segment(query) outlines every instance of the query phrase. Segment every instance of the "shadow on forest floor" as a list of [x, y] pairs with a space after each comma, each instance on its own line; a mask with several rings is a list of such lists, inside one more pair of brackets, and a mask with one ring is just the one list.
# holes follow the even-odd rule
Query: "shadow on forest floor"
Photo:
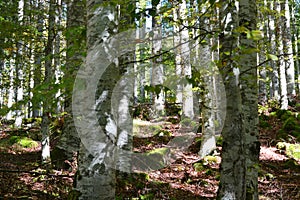
[[[218, 187], [220, 156], [221, 147], [218, 148], [216, 159], [211, 162], [204, 163], [198, 159], [197, 153], [199, 146], [198, 142], [194, 142], [187, 152], [181, 153], [174, 162], [164, 168], [146, 173], [136, 173], [129, 175], [120, 174], [117, 176], [116, 199], [176, 199], [180, 200], [199, 199], [215, 199]], [[35, 148], [25, 148], [15, 150], [13, 146], [0, 147], [0, 199], [67, 199], [67, 194], [71, 187], [74, 174], [68, 171], [58, 170], [47, 171], [41, 164], [40, 159], [41, 149], [40, 145]], [[287, 199], [300, 200], [300, 169], [299, 164], [294, 160], [288, 158], [283, 151], [279, 150], [273, 145], [267, 145], [266, 140], [268, 133], [264, 131], [264, 141], [261, 149], [260, 160], [259, 185], [260, 199], [266, 200], [281, 199]], [[135, 140], [135, 150], [140, 151], [150, 150], [162, 147], [170, 137], [162, 138], [140, 139]], [[15, 132], [11, 131], [8, 133], [3, 130], [0, 134], [0, 142], [12, 136]], [[167, 127], [167, 130], [174, 134], [176, 127]]]

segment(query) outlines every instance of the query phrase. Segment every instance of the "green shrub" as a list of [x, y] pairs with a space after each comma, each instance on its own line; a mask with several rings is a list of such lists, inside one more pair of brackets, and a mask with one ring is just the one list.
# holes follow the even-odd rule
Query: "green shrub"
[[151, 125], [148, 127], [149, 129], [153, 134], [154, 135], [155, 135], [161, 132], [162, 128], [162, 126], [160, 125]]
[[185, 118], [181, 120], [180, 123], [181, 126], [187, 127], [191, 124], [192, 120], [188, 118]]
[[277, 110], [276, 112], [278, 119], [285, 120], [286, 120], [290, 117], [294, 115], [293, 114], [291, 111], [287, 110]]
[[299, 129], [300, 127], [296, 126], [295, 130], [291, 131], [290, 134], [294, 137], [295, 137], [298, 142], [300, 142], [300, 130]]
[[199, 123], [195, 121], [190, 119], [191, 118], [185, 118], [180, 121], [180, 125], [184, 128], [189, 128], [193, 130], [193, 131], [197, 131], [200, 125]]
[[297, 122], [294, 116], [291, 116], [285, 120], [283, 124], [282, 129], [287, 130], [285, 131], [290, 131], [295, 130], [295, 128], [297, 124]]
[[260, 118], [259, 122], [259, 126], [262, 128], [268, 128], [272, 126], [268, 123], [268, 122], [263, 119]]
[[276, 136], [277, 141], [278, 140], [282, 139], [286, 139], [288, 137], [288, 133], [284, 130], [283, 129], [279, 130]]

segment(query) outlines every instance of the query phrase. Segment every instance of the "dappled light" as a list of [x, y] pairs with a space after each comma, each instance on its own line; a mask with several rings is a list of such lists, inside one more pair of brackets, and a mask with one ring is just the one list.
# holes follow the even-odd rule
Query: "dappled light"
[[0, 0], [0, 199], [65, 200], [190, 200], [194, 199], [205, 200], [223, 199], [230, 200], [300, 200], [300, 0], [276, 0], [272, 1], [238, 0], [227, 1], [217, 0], [194, 1], [182, 0], [47, 0]]

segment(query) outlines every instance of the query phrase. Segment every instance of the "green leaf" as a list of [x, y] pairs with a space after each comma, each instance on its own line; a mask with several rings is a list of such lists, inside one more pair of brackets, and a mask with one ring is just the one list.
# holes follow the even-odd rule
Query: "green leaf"
[[278, 59], [278, 57], [276, 55], [270, 54], [265, 55], [267, 56], [267, 59], [272, 59], [270, 60], [277, 61]]
[[256, 41], [263, 39], [263, 32], [259, 30], [253, 30], [251, 31], [247, 31], [247, 37], [248, 39], [252, 39]]
[[258, 40], [263, 39], [263, 32], [259, 30], [253, 30], [252, 32], [252, 36], [254, 40]]

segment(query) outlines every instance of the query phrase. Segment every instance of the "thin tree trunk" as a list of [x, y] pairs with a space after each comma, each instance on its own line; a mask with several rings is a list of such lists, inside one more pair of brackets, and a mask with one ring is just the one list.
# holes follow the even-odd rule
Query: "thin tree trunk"
[[[178, 78], [179, 79], [183, 76], [182, 71], [181, 50], [181, 45], [180, 29], [180, 25], [175, 23], [179, 23], [179, 8], [177, 8], [173, 10], [174, 26], [174, 33], [175, 33], [173, 37], [174, 42], [174, 46], [177, 47], [175, 53], [175, 73]], [[176, 88], [176, 103], [182, 103], [183, 94], [182, 93], [182, 85], [179, 80], [178, 82]], [[173, 5], [176, 6], [178, 5]]]
[[[61, 41], [62, 31], [60, 26], [63, 24], [61, 24], [62, 16], [62, 2], [61, 0], [57, 0], [57, 3], [55, 11], [55, 26], [56, 30], [54, 50], [54, 58], [55, 84], [59, 84], [61, 79], [62, 79], [62, 74], [61, 63], [62, 65], [61, 58], [60, 50], [61, 48]], [[61, 90], [58, 90], [58, 91], [55, 96], [57, 108], [56, 106], [56, 113], [59, 114], [63, 112], [63, 100], [61, 96]]]
[[[286, 110], [288, 109], [287, 87], [286, 73], [285, 69], [284, 58], [283, 56], [280, 56], [278, 62], [279, 73], [280, 81], [280, 94], [281, 98], [280, 99], [281, 109]], [[277, 17], [276, 22], [276, 32], [275, 32], [277, 44], [277, 53], [278, 55], [282, 55], [283, 54], [282, 29], [282, 22], [281, 17]], [[278, 16], [281, 11], [279, 1], [275, 1], [274, 4], [274, 11], [275, 9], [278, 13]]]
[[[157, 16], [157, 20], [156, 17], [152, 20], [153, 26], [153, 34], [152, 51], [152, 55], [156, 57], [152, 60], [152, 67], [151, 86], [154, 87], [160, 87], [163, 83], [164, 75], [164, 71], [162, 61], [162, 55], [160, 55], [162, 51], [162, 31], [161, 20], [161, 16]], [[163, 88], [159, 92], [155, 92], [152, 97], [153, 103], [153, 114], [152, 119], [158, 118], [163, 115], [164, 115], [164, 98], [165, 100]], [[158, 14], [161, 6], [161, 2], [160, 1], [156, 8]]]
[[[53, 56], [53, 49], [55, 34], [54, 36], [55, 14], [55, 0], [50, 0], [49, 7], [49, 16], [48, 35], [47, 42], [44, 53], [46, 58], [45, 65], [45, 73], [44, 84], [48, 85], [49, 90], [50, 90], [50, 86], [53, 82], [53, 68], [52, 64]], [[42, 161], [45, 163], [49, 163], [51, 162], [50, 153], [50, 134], [49, 130], [50, 122], [50, 118], [52, 113], [52, 109], [51, 105], [53, 101], [53, 97], [50, 92], [50, 95], [44, 98], [43, 100], [43, 104], [42, 129]]]
[[[268, 91], [267, 93], [267, 74], [266, 65], [264, 64], [258, 68], [259, 72], [259, 100], [258, 102], [262, 105], [266, 105], [264, 104], [267, 103], [268, 96], [267, 98]], [[259, 48], [261, 49], [257, 54], [257, 65], [258, 65], [266, 60], [265, 51], [265, 45], [267, 37], [260, 41]], [[259, 30], [264, 33], [267, 33], [267, 26], [265, 22], [266, 22], [266, 17], [265, 19], [264, 13], [259, 13], [259, 20], [265, 23], [261, 23]], [[261, 3], [260, 4], [261, 7], [265, 7], [267, 6], [267, 2], [265, 1]]]
[[[298, 12], [296, 11], [295, 10], [296, 4], [294, 0], [292, 0], [291, 6], [291, 30], [292, 34], [293, 50], [293, 56], [298, 56], [299, 47], [298, 45], [299, 41], [298, 31], [296, 22], [297, 18], [295, 18], [295, 12]], [[296, 93], [299, 94], [300, 92], [300, 66], [299, 59], [294, 59], [295, 71], [295, 76], [296, 74], [295, 81]]]
[[[279, 88], [280, 90], [279, 81], [279, 72], [277, 63], [273, 60], [271, 60], [270, 63], [270, 65], [272, 69], [269, 73], [268, 71], [270, 78], [271, 76], [270, 89], [270, 95], [271, 99], [278, 101], [280, 100], [280, 93]], [[270, 48], [268, 48], [267, 53], [274, 55], [276, 54], [276, 43], [275, 24], [275, 16], [273, 15], [271, 15], [268, 20], [268, 39], [270, 44]], [[269, 6], [272, 11], [274, 7], [274, 2], [268, 1], [267, 4], [268, 8]]]
[[[19, 40], [17, 45], [16, 62], [16, 67], [15, 86], [15, 101], [16, 103], [22, 101], [23, 99], [23, 72], [22, 65], [24, 61], [24, 57], [23, 55], [24, 51], [23, 47], [24, 45], [24, 41], [20, 40]], [[15, 115], [15, 123], [14, 125], [19, 128], [21, 127], [22, 123], [23, 114], [22, 113], [23, 107], [21, 104], [17, 110], [15, 110], [16, 117]], [[19, 11], [18, 16], [19, 22], [21, 26], [24, 25], [24, 9], [26, 9], [24, 0], [20, 0], [19, 3]]]
[[[37, 45], [33, 48], [35, 48], [35, 53], [34, 51], [35, 58], [33, 80], [34, 78], [34, 88], [36, 88], [41, 84], [42, 72], [41, 73], [42, 65], [42, 56], [43, 58], [41, 46]], [[37, 1], [39, 13], [37, 19], [37, 27], [38, 35], [36, 41], [38, 42], [43, 40], [44, 18], [42, 11], [46, 8], [44, 8], [44, 1], [40, 0], [38, 1]], [[34, 90], [33, 93], [32, 101], [33, 117], [37, 117], [41, 116], [41, 99], [40, 95], [37, 90]]]
[[[190, 40], [189, 36], [189, 32], [187, 28], [188, 24], [186, 10], [187, 12], [187, 3], [185, 0], [180, 4], [179, 11], [180, 18], [183, 22], [184, 26], [180, 33], [181, 41], [181, 63], [183, 72], [182, 73], [184, 77], [191, 78], [192, 74], [192, 69], [191, 65], [190, 52], [189, 42], [188, 41]], [[186, 117], [190, 119], [193, 119], [195, 115], [194, 116], [193, 97], [192, 84], [191, 84], [187, 82], [182, 86], [182, 111], [183, 117]]]
[[289, 0], [285, 0], [285, 1], [281, 3], [281, 11], [284, 12], [284, 16], [282, 16], [282, 32], [283, 50], [283, 54], [287, 54], [284, 60], [287, 85], [287, 92], [288, 98], [292, 98], [296, 95], [295, 84], [295, 70], [293, 54], [292, 40], [291, 31], [291, 19], [289, 7]]
[[[206, 45], [200, 42], [199, 57], [198, 61], [200, 64], [200, 72], [203, 76], [204, 86], [206, 91], [203, 98], [202, 120], [203, 128], [202, 126], [203, 134], [203, 138], [200, 149], [199, 154], [200, 158], [202, 159], [216, 149], [215, 128], [215, 110], [216, 106], [215, 101], [215, 75], [214, 71], [216, 70], [212, 66], [212, 54], [208, 36], [202, 40], [207, 41]], [[200, 21], [200, 25], [201, 29], [209, 30], [210, 27], [207, 25], [211, 23], [208, 18], [204, 18], [204, 19]], [[201, 4], [198, 9], [202, 9], [203, 14], [207, 9], [207, 7]]]

